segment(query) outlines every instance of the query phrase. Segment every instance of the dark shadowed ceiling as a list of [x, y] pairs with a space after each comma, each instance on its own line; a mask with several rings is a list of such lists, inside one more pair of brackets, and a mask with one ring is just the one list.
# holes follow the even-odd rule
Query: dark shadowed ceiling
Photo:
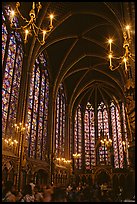
[[[72, 106], [81, 103], [86, 104], [88, 100], [94, 105], [97, 101], [99, 104], [102, 100], [106, 103], [108, 103], [110, 99], [114, 99], [118, 100], [123, 97], [123, 89], [125, 77], [122, 67], [115, 71], [109, 70], [109, 62], [107, 59], [109, 48], [107, 41], [110, 36], [114, 39], [114, 43], [112, 47], [115, 56], [123, 55], [123, 50], [122, 46], [123, 41], [122, 30], [125, 24], [123, 11], [124, 6], [124, 2], [41, 2], [43, 8], [42, 9], [38, 21], [43, 29], [47, 24], [47, 14], [53, 12], [55, 16], [53, 22], [54, 28], [47, 38], [46, 44], [40, 48], [38, 53], [44, 50], [46, 50], [48, 56], [50, 71], [53, 82], [57, 85], [56, 90], [58, 87], [59, 83], [63, 82], [66, 90], [68, 103]], [[31, 3], [21, 2], [22, 8], [24, 8], [24, 15], [31, 9]]]
[[53, 7], [53, 11], [56, 15], [55, 20], [55, 28], [47, 40], [46, 49], [51, 62], [54, 75], [59, 80], [64, 80], [68, 95], [68, 99], [72, 104], [81, 102], [83, 103], [89, 100], [94, 106], [95, 97], [98, 103], [102, 100], [106, 102], [115, 97], [118, 99], [122, 97], [122, 86], [124, 83], [123, 73], [122, 69], [114, 71], [115, 73], [109, 70], [109, 61], [108, 63], [107, 58], [109, 47], [107, 41], [108, 37], [113, 37], [115, 40], [115, 44], [113, 47], [113, 51], [118, 55], [122, 55], [122, 45], [123, 41], [122, 32], [122, 27], [124, 23], [123, 19], [122, 4], [120, 3], [89, 2], [76, 2], [72, 3], [66, 2], [64, 3], [51, 3], [51, 7], [49, 9]]

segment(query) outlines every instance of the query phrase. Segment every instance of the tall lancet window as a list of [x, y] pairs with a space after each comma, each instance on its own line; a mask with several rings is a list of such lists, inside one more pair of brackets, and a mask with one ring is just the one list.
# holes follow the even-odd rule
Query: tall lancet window
[[46, 146], [47, 138], [48, 132], [47, 134], [48, 118], [48, 112], [49, 92], [49, 77], [47, 67], [47, 63], [45, 55], [42, 53], [37, 58], [33, 67], [31, 80], [30, 83], [30, 89], [28, 105], [28, 116], [27, 120], [28, 124], [28, 133], [26, 139], [29, 144], [28, 149], [28, 153], [29, 157], [36, 159], [43, 160], [45, 160], [46, 152]]
[[81, 106], [79, 105], [76, 111], [75, 116], [74, 132], [74, 153], [80, 154], [79, 158], [77, 159], [75, 159], [75, 164], [76, 168], [81, 169], [82, 167], [82, 119], [81, 110]]
[[6, 26], [6, 21], [4, 20], [6, 20], [2, 11], [2, 62], [4, 62], [5, 51], [6, 49], [6, 45], [8, 34], [8, 32]]
[[63, 84], [60, 84], [60, 85], [57, 96], [56, 103], [56, 121], [55, 138], [55, 153], [57, 157], [61, 157], [64, 158], [65, 156], [65, 145], [64, 147], [65, 143], [65, 131], [66, 115], [66, 100], [64, 90]]
[[118, 108], [112, 101], [111, 103], [111, 117], [112, 131], [113, 141], [114, 157], [114, 167], [117, 168], [123, 168], [123, 161], [124, 163], [123, 156], [123, 147], [122, 142], [121, 125], [119, 105]]
[[84, 133], [85, 149], [85, 167], [88, 171], [89, 170], [93, 167], [91, 166], [95, 166], [96, 157], [95, 154], [95, 133], [94, 116], [94, 110], [90, 103], [88, 101], [86, 108], [84, 118]]
[[108, 115], [106, 107], [104, 103], [102, 101], [98, 107], [98, 138], [101, 140], [105, 141], [103, 144], [102, 142], [99, 148], [99, 163], [102, 164], [108, 164], [106, 165], [110, 164], [110, 156], [108, 148], [106, 141], [109, 141], [109, 130], [108, 119]]
[[124, 151], [126, 152], [126, 156], [125, 154], [127, 162], [128, 166], [129, 165], [129, 161], [128, 148], [128, 141], [127, 128], [126, 112], [125, 108], [124, 103], [122, 103], [122, 108], [123, 120], [124, 134], [125, 140], [125, 144]]
[[[22, 69], [23, 53], [21, 36], [16, 32], [9, 30], [8, 31], [9, 25], [9, 14], [11, 9], [8, 6], [2, 13], [2, 62], [3, 68], [2, 66], [3, 74], [2, 72], [3, 77], [2, 86], [2, 130], [3, 136], [7, 136], [11, 137], [12, 131], [11, 133], [12, 128], [11, 128], [16, 122], [16, 117], [18, 105], [18, 99], [19, 95], [20, 83]], [[17, 19], [18, 18], [14, 18], [14, 23], [16, 26], [18, 22]]]

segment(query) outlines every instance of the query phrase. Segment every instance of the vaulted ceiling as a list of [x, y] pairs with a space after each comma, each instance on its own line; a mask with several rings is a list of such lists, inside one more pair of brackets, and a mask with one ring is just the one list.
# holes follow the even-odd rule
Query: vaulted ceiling
[[[123, 37], [122, 30], [125, 24], [124, 15], [124, 2], [41, 2], [42, 8], [38, 21], [42, 28], [47, 27], [47, 14], [53, 12], [55, 16], [53, 22], [54, 28], [49, 34], [46, 40], [46, 44], [37, 49], [37, 54], [44, 50], [46, 51], [48, 58], [48, 62], [52, 80], [56, 87], [56, 91], [60, 83], [63, 82], [66, 90], [68, 103], [72, 106], [81, 103], [86, 104], [89, 100], [93, 105], [103, 100], [107, 104], [110, 99], [119, 100], [120, 98], [124, 98], [123, 91], [125, 77], [124, 72], [122, 67], [113, 72], [109, 68], [109, 62], [107, 56], [108, 56], [109, 46], [107, 41], [110, 36], [114, 39], [114, 43], [112, 47], [114, 54], [118, 56], [123, 55]], [[22, 12], [27, 13], [31, 7], [31, 3], [21, 2], [22, 8]]]
[[109, 69], [109, 63], [107, 59], [109, 48], [107, 41], [110, 36], [115, 40], [115, 45], [113, 46], [113, 50], [116, 55], [122, 55], [122, 45], [123, 41], [122, 30], [124, 23], [122, 7], [122, 3], [86, 2], [69, 3], [65, 2], [66, 3], [51, 3], [48, 10], [52, 10], [55, 14], [55, 28], [49, 36], [47, 40], [46, 49], [52, 65], [52, 74], [53, 72], [57, 83], [63, 80], [67, 91], [68, 100], [72, 106], [81, 102], [85, 104], [88, 100], [94, 105], [97, 100], [98, 104], [102, 99], [106, 104], [111, 99], [115, 97], [118, 101], [122, 96], [122, 91], [124, 83], [124, 74], [122, 69], [117, 70], [114, 72]]

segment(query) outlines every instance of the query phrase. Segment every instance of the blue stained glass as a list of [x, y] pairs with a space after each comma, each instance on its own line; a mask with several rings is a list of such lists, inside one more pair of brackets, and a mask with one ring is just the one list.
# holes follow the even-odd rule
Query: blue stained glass
[[[85, 161], [86, 169], [88, 170], [92, 168], [93, 165], [94, 167], [96, 162], [95, 151], [95, 136], [94, 119], [94, 110], [90, 103], [88, 102], [86, 108], [84, 118], [84, 130], [85, 146]], [[88, 105], [90, 104], [90, 108], [88, 108]]]
[[[16, 61], [14, 74], [13, 81], [12, 95], [11, 99], [12, 103], [11, 104], [10, 113], [9, 120], [10, 118], [10, 117], [15, 118], [16, 118], [16, 111], [15, 111], [17, 108], [18, 99], [19, 87], [21, 76], [22, 63], [23, 57], [22, 52], [23, 54], [22, 48], [20, 45], [17, 51]], [[13, 116], [14, 114], [14, 117]]]
[[[2, 57], [4, 60], [5, 51], [7, 48], [7, 55], [5, 59], [6, 64], [4, 68], [4, 75], [2, 87], [2, 115], [3, 113], [2, 122], [2, 126], [4, 137], [6, 134], [6, 125], [10, 130], [12, 122], [13, 123], [15, 123], [16, 119], [16, 114], [18, 101], [20, 82], [22, 68], [23, 52], [21, 45], [18, 44], [18, 39], [21, 42], [20, 34], [16, 40], [15, 35], [13, 32], [9, 33], [8, 32], [6, 28], [6, 21], [4, 16], [2, 12], [4, 22], [2, 25]], [[5, 10], [8, 16], [10, 12], [10, 7], [6, 8], [5, 9]], [[7, 37], [9, 34], [9, 45], [7, 42]], [[17, 19], [14, 20], [17, 21]]]
[[[126, 116], [126, 112], [125, 107], [123, 102], [122, 104], [122, 108], [123, 122], [125, 137], [125, 148], [128, 149], [128, 141], [127, 128], [127, 123]], [[129, 159], [128, 150], [126, 156], [127, 162], [128, 166], [129, 164]]]
[[[30, 127], [28, 132], [27, 139], [28, 140], [30, 140], [29, 147], [29, 156], [33, 158], [35, 158], [35, 154], [36, 154], [36, 158], [41, 160], [45, 160], [46, 148], [47, 132], [47, 128], [48, 122], [47, 124], [48, 116], [48, 103], [49, 97], [48, 99], [49, 89], [49, 83], [48, 72], [46, 69], [46, 76], [44, 72], [43, 71], [41, 75], [41, 70], [39, 69], [43, 68], [42, 61], [46, 62], [46, 60], [44, 54], [41, 54], [41, 56], [38, 56], [33, 67], [33, 70], [30, 85], [30, 91], [28, 103], [28, 122]], [[36, 140], [37, 137], [37, 144], [35, 144]], [[39, 120], [37, 120], [37, 119], [39, 115]], [[33, 119], [31, 120], [31, 115]], [[40, 83], [41, 85], [41, 90], [40, 87]], [[40, 97], [40, 102], [39, 99], [39, 95]]]
[[59, 157], [64, 157], [64, 148], [60, 148], [64, 146], [65, 138], [65, 114], [66, 116], [65, 96], [64, 91], [63, 84], [60, 84], [60, 85], [57, 96], [56, 103], [56, 132], [55, 139], [56, 137], [55, 141], [56, 155]]
[[112, 101], [111, 103], [111, 119], [112, 127], [113, 141], [114, 157], [114, 164], [115, 168], [123, 168], [123, 154], [122, 139], [121, 128], [120, 115], [118, 109], [120, 108], [116, 106], [115, 105]]
[[2, 61], [4, 61], [4, 58], [6, 46], [7, 37], [8, 33], [6, 27], [6, 25], [4, 24], [2, 24]]
[[82, 128], [81, 117], [82, 117], [81, 113], [81, 109], [80, 105], [79, 105], [76, 111], [75, 118], [74, 133], [74, 141], [75, 139], [74, 146], [74, 153], [79, 153], [80, 155], [80, 157], [79, 158], [75, 160], [75, 164], [76, 168], [81, 169], [82, 167]]
[[[98, 107], [98, 136], [100, 139], [104, 139], [108, 140], [109, 138], [109, 132], [108, 119], [108, 115], [105, 104], [102, 102], [101, 102]], [[100, 148], [99, 146], [99, 151], [100, 163], [103, 164], [108, 164], [106, 165], [110, 164], [111, 160], [110, 162], [110, 154], [108, 154], [107, 147], [108, 149], [107, 145], [101, 144]]]

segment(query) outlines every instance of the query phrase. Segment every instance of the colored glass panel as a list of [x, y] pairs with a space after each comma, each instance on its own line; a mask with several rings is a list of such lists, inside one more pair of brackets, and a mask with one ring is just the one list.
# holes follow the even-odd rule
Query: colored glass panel
[[[22, 68], [23, 52], [21, 44], [20, 45], [21, 39], [20, 35], [16, 32], [14, 32], [8, 33], [6, 26], [6, 21], [3, 12], [2, 15], [3, 22], [2, 27], [2, 60], [5, 60], [5, 64], [3, 66], [4, 74], [2, 88], [2, 130], [3, 136], [8, 136], [8, 132], [4, 132], [9, 130], [16, 121], [16, 114], [18, 103], [19, 92], [21, 75]], [[9, 6], [7, 10], [5, 7], [5, 11], [10, 11]], [[9, 41], [7, 41], [7, 37], [9, 34]], [[16, 24], [17, 23], [17, 19], [15, 19]], [[5, 51], [7, 51], [6, 55], [5, 56]], [[18, 35], [18, 38], [16, 38], [16, 35]]]
[[128, 166], [129, 164], [129, 160], [128, 149], [127, 151], [128, 147], [128, 140], [127, 129], [126, 116], [126, 112], [125, 108], [124, 103], [122, 103], [122, 107], [123, 121], [124, 131], [126, 146], [127, 153], [126, 156]]
[[95, 133], [94, 116], [94, 110], [92, 106], [91, 105], [89, 109], [89, 107], [87, 104], [84, 117], [84, 132], [85, 148], [85, 167], [88, 171], [89, 170], [93, 167], [91, 166], [95, 166], [96, 157], [95, 154]]
[[49, 91], [49, 79], [48, 72], [46, 68], [47, 64], [46, 59], [43, 53], [38, 56], [38, 57], [35, 62], [35, 65], [33, 66], [33, 70], [31, 79], [30, 84], [30, 90], [28, 104], [28, 130], [26, 140], [26, 142], [29, 142], [28, 153], [31, 158], [35, 158], [41, 160], [46, 160], [46, 146], [47, 140], [48, 112]]
[[114, 167], [117, 168], [123, 168], [123, 151], [122, 140], [121, 127], [121, 123], [119, 111], [120, 110], [119, 107], [115, 106], [115, 105], [112, 101], [111, 103], [111, 120], [112, 128], [113, 142], [114, 158]]
[[81, 109], [80, 105], [79, 105], [76, 111], [75, 118], [74, 133], [74, 153], [80, 154], [80, 157], [77, 159], [75, 159], [75, 164], [76, 168], [81, 169], [82, 167], [82, 122]]
[[66, 112], [66, 103], [64, 91], [63, 84], [60, 84], [60, 85], [57, 96], [56, 103], [56, 122], [55, 139], [55, 153], [57, 157], [61, 157], [64, 158], [65, 154], [64, 156], [65, 140], [65, 128]]

